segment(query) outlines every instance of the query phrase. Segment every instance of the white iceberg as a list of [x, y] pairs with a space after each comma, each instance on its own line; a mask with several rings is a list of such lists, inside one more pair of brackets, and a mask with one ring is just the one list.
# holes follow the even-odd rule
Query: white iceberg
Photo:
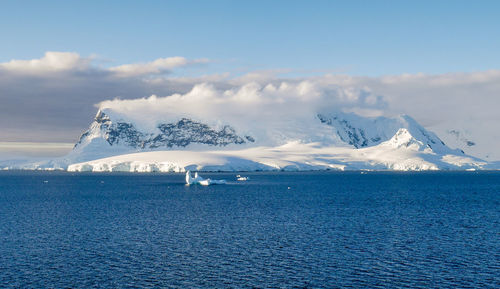
[[198, 174], [196, 171], [194, 177], [191, 176], [191, 172], [188, 170], [186, 173], [186, 184], [189, 185], [195, 185], [197, 184], [205, 186], [212, 185], [222, 184], [226, 184], [226, 181], [224, 180], [212, 180], [209, 178], [205, 179], [198, 175]]

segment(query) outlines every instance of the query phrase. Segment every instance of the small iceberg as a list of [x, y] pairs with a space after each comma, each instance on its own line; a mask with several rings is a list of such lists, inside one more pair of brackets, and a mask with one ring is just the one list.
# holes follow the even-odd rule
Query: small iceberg
[[247, 181], [251, 179], [248, 177], [244, 177], [240, 175], [237, 175], [236, 177], [238, 181]]
[[196, 171], [194, 177], [192, 177], [191, 172], [188, 170], [186, 173], [186, 184], [189, 185], [195, 185], [197, 184], [205, 186], [211, 185], [226, 184], [226, 181], [224, 180], [212, 180], [209, 178], [205, 179], [198, 175], [198, 174]]

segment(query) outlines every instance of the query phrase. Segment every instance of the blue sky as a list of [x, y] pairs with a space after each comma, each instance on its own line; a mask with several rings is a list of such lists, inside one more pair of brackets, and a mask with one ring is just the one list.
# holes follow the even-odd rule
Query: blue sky
[[320, 74], [330, 72], [372, 76], [420, 72], [433, 74], [459, 71], [467, 72], [499, 68], [500, 64], [500, 1], [218, 1], [2, 1], [0, 12], [0, 63], [15, 59], [37, 59], [46, 51], [74, 51], [85, 57], [96, 53], [103, 66], [148, 61], [161, 57], [180, 56], [192, 59], [208, 58], [214, 61], [203, 73], [228, 71], [232, 72], [284, 68], [294, 69], [298, 74]]

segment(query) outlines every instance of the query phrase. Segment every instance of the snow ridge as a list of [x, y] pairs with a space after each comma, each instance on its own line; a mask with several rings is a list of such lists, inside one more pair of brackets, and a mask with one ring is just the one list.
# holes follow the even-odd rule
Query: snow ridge
[[391, 139], [383, 143], [383, 145], [387, 145], [394, 148], [398, 148], [405, 147], [411, 150], [421, 151], [423, 150], [432, 151], [432, 150], [429, 144], [425, 144], [421, 141], [414, 138], [406, 128], [401, 128]]

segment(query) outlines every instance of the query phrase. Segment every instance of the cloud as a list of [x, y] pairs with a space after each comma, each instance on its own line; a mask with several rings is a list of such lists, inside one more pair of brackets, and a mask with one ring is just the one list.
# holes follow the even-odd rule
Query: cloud
[[91, 69], [120, 77], [132, 77], [150, 75], [162, 74], [170, 72], [174, 69], [191, 65], [204, 64], [210, 61], [205, 58], [190, 60], [183, 57], [178, 57], [159, 58], [150, 62], [126, 64], [107, 68], [97, 67], [92, 66], [93, 57], [81, 57], [78, 53], [70, 52], [57, 52], [49, 51], [44, 54], [44, 56], [38, 59], [24, 60], [13, 60], [4, 63], [0, 63], [0, 70], [22, 74], [31, 74], [50, 73], [68, 71], [83, 71]]
[[9, 72], [22, 73], [34, 73], [55, 72], [75, 70], [83, 70], [88, 69], [91, 61], [91, 58], [82, 58], [78, 53], [68, 52], [46, 52], [42, 58], [29, 60], [14, 60], [4, 63], [0, 63], [0, 70], [4, 70]]
[[195, 64], [207, 63], [209, 61], [206, 59], [198, 59], [190, 61], [183, 57], [170, 57], [168, 58], [160, 58], [155, 60], [151, 62], [145, 63], [127, 64], [109, 68], [109, 72], [110, 71], [116, 74], [117, 76], [122, 77], [140, 76], [156, 74], [161, 74], [169, 72], [173, 69], [179, 67]]
[[[301, 81], [280, 81], [273, 83], [261, 84], [256, 82], [252, 82], [241, 85], [235, 85], [228, 89], [222, 89], [213, 84], [207, 83], [195, 84], [191, 90], [183, 94], [178, 93], [162, 97], [154, 95], [136, 99], [114, 99], [101, 102], [96, 106], [102, 109], [110, 109], [116, 112], [126, 114], [137, 114], [137, 122], [145, 115], [152, 115], [156, 118], [166, 115], [176, 115], [180, 113], [184, 113], [194, 116], [210, 117], [214, 118], [228, 114], [235, 114], [242, 118], [252, 115], [257, 118], [264, 114], [274, 115], [279, 118], [285, 115], [290, 116], [291, 110], [298, 112], [294, 116], [326, 110], [338, 110], [355, 107], [360, 108], [368, 107], [372, 109], [383, 108], [387, 106], [382, 97], [373, 95], [368, 91], [351, 87], [340, 87], [336, 85], [319, 85], [315, 80], [303, 80]], [[278, 106], [282, 106], [280, 110], [272, 110]]]

